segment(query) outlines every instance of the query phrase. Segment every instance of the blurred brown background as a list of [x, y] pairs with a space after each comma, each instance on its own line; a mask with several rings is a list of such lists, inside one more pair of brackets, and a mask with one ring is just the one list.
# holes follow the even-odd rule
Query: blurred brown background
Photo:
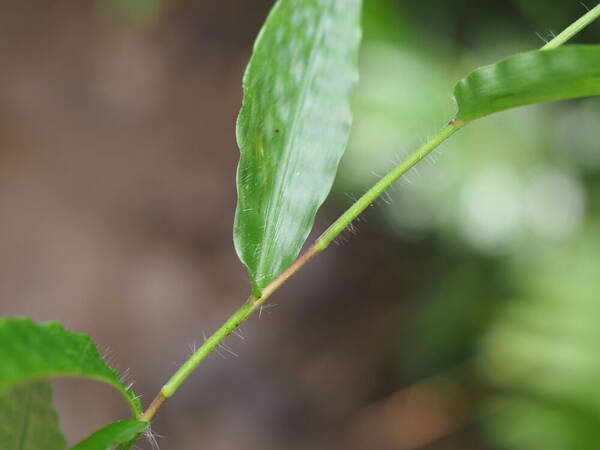
[[[241, 99], [241, 78], [255, 36], [270, 6], [271, 1], [32, 0], [0, 2], [0, 291], [0, 313], [62, 322], [69, 329], [90, 334], [114, 366], [127, 373], [146, 405], [203, 336], [213, 331], [248, 296], [248, 280], [232, 246], [236, 162], [235, 122]], [[516, 277], [540, 267], [518, 258], [519, 238], [510, 244], [505, 223], [499, 230], [473, 212], [471, 200], [482, 190], [493, 193], [483, 203], [511, 212], [511, 195], [493, 199], [494, 193], [513, 191], [475, 186], [473, 193], [461, 193], [466, 180], [443, 184], [440, 174], [479, 173], [472, 154], [521, 154], [501, 167], [565, 169], [567, 183], [559, 176], [558, 192], [572, 191], [565, 204], [582, 203], [562, 216], [551, 216], [566, 206], [550, 202], [541, 213], [558, 223], [547, 245], [554, 248], [593, 222], [593, 201], [599, 158], [568, 160], [574, 155], [596, 154], [597, 139], [584, 133], [598, 128], [597, 102], [572, 104], [569, 110], [538, 107], [482, 125], [482, 134], [469, 130], [437, 164], [428, 164], [433, 181], [420, 174], [415, 184], [400, 183], [397, 201], [365, 216], [358, 234], [320, 256], [285, 286], [262, 313], [243, 326], [244, 340], [232, 336], [221, 356], [213, 354], [160, 412], [153, 426], [162, 449], [382, 449], [430, 449], [553, 448], [504, 443], [492, 432], [482, 434], [479, 426], [491, 413], [480, 408], [496, 386], [479, 363], [479, 351], [497, 313], [494, 300], [518, 296]], [[452, 115], [451, 85], [471, 68], [517, 51], [536, 48], [553, 27], [558, 31], [585, 11], [577, 2], [560, 2], [549, 12], [542, 2], [410, 2], [366, 0], [364, 72], [357, 100], [357, 130], [335, 192], [317, 219], [318, 233], [357, 195], [385, 169], [367, 164], [388, 166]], [[128, 415], [119, 394], [89, 381], [58, 380], [55, 401], [70, 443], [76, 442], [97, 427]], [[577, 138], [545, 123], [567, 113], [581, 130]], [[561, 134], [545, 143], [540, 140], [549, 127]], [[588, 232], [584, 247], [598, 246], [597, 234]], [[392, 107], [381, 103], [403, 87]], [[447, 198], [426, 188], [439, 182]], [[503, 168], [493, 180], [513, 180]], [[370, 153], [387, 145], [393, 148], [388, 154]], [[596, 281], [598, 265], [593, 261], [589, 274]], [[452, 204], [459, 218], [442, 213]], [[387, 92], [378, 74], [387, 74]], [[598, 37], [597, 28], [581, 39]], [[354, 166], [365, 172], [358, 180]]]

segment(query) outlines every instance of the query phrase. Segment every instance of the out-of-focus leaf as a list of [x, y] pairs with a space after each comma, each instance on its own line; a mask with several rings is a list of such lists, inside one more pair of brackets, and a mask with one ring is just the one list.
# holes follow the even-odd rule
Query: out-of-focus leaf
[[88, 437], [70, 449], [73, 450], [107, 450], [111, 449], [117, 444], [126, 443], [134, 439], [147, 428], [148, 423], [130, 419], [116, 422], [108, 425], [98, 430]]
[[60, 324], [53, 322], [39, 325], [28, 318], [5, 318], [0, 320], [0, 393], [4, 392], [24, 383], [56, 377], [77, 377], [93, 379], [109, 384], [121, 392], [128, 402], [135, 418], [139, 415], [141, 407], [138, 399], [120, 380], [117, 372], [105, 363], [92, 340], [88, 336], [67, 331]]
[[330, 191], [339, 161], [346, 147], [351, 122], [350, 97], [357, 78], [357, 51], [360, 39], [360, 16], [361, 0], [279, 0], [271, 12], [255, 43], [254, 52], [244, 76], [244, 98], [237, 124], [237, 138], [241, 153], [237, 176], [238, 200], [234, 229], [234, 240], [238, 255], [249, 271], [254, 296], [259, 296], [262, 289], [296, 258], [312, 226], [316, 212]]
[[454, 95], [459, 109], [457, 117], [464, 121], [473, 120], [497, 112], [515, 107], [537, 103], [589, 96], [600, 95], [600, 45], [575, 45], [561, 47], [551, 50], [540, 50], [514, 55], [497, 63], [480, 68], [472, 72], [455, 86]]
[[52, 406], [52, 390], [50, 384], [46, 381], [37, 381], [29, 383], [22, 384], [0, 393], [0, 449], [5, 450], [66, 450], [66, 441], [59, 428], [58, 417]]
[[598, 417], [592, 412], [585, 408], [581, 408], [563, 401], [555, 401], [545, 398], [505, 394], [502, 398], [497, 396], [487, 400], [482, 407], [482, 415], [489, 419], [482, 422], [484, 434], [495, 444], [495, 448], [521, 450], [539, 449], [550, 450], [595, 450], [600, 443], [599, 422]]
[[103, 0], [99, 2], [99, 6], [105, 11], [110, 13], [120, 19], [128, 19], [135, 22], [142, 23], [153, 23], [158, 19], [165, 5], [164, 0]]
[[458, 365], [470, 357], [476, 337], [483, 331], [488, 322], [493, 303], [489, 297], [489, 287], [492, 275], [491, 267], [479, 259], [471, 260], [465, 258], [446, 274], [438, 279], [434, 291], [417, 303], [415, 312], [406, 328], [408, 336], [404, 339], [406, 346], [403, 369], [407, 376], [417, 379], [432, 373], [437, 373]]
[[576, 450], [594, 450], [600, 446], [600, 398], [597, 394], [600, 364], [597, 354], [597, 344], [600, 340], [600, 327], [597, 319], [600, 315], [597, 246], [593, 245], [600, 239], [600, 227], [594, 222], [560, 245], [527, 246], [527, 251], [520, 254], [512, 269], [513, 286], [522, 294], [505, 302], [499, 310], [499, 315], [480, 345], [479, 364], [487, 384], [498, 387], [497, 393], [489, 401], [490, 420], [484, 424], [498, 448], [515, 449]]

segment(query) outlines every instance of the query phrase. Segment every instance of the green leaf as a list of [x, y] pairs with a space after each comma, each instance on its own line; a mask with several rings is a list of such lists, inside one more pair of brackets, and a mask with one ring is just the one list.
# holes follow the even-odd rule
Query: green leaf
[[30, 383], [22, 384], [0, 393], [0, 449], [5, 450], [66, 450], [66, 441], [59, 428], [58, 417], [52, 406], [52, 390], [50, 384], [46, 381], [35, 381]]
[[515, 55], [503, 60], [498, 63], [480, 68], [472, 72], [456, 85], [454, 93], [459, 109], [457, 117], [464, 121], [470, 121], [497, 112], [515, 107], [537, 103], [582, 97], [600, 95], [600, 45], [574, 45], [561, 47], [551, 50], [540, 50]]
[[2, 318], [0, 322], [0, 393], [29, 382], [56, 377], [77, 377], [93, 379], [109, 384], [121, 392], [128, 402], [135, 418], [139, 416], [141, 409], [140, 401], [120, 380], [117, 372], [105, 363], [92, 340], [88, 336], [67, 331], [58, 323], [37, 324], [28, 318]]
[[117, 444], [126, 443], [138, 437], [147, 427], [149, 423], [129, 419], [116, 422], [98, 430], [94, 433], [70, 449], [73, 450], [108, 450], [112, 448]]
[[274, 7], [256, 41], [253, 54], [243, 79], [244, 98], [237, 124], [237, 138], [241, 153], [237, 174], [238, 201], [234, 229], [235, 249], [250, 273], [254, 297], [296, 258], [312, 227], [316, 212], [330, 191], [339, 161], [346, 147], [351, 123], [350, 98], [358, 77], [357, 56], [360, 37], [360, 18], [361, 0], [279, 0]]

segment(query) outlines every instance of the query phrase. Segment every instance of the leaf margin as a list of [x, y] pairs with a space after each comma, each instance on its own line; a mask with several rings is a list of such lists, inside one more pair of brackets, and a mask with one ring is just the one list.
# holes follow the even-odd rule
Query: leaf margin
[[[121, 393], [127, 402], [134, 418], [138, 418], [141, 414], [142, 408], [139, 399], [121, 380], [117, 371], [106, 363], [93, 340], [87, 334], [68, 331], [62, 324], [54, 321], [39, 323], [28, 317], [22, 316], [6, 316], [0, 318], [0, 344], [3, 338], [7, 338], [6, 327], [12, 327], [16, 335], [20, 332], [27, 332], [27, 328], [35, 333], [35, 338], [58, 336], [69, 340], [83, 348], [81, 358], [85, 355], [93, 359], [93, 363], [102, 368], [98, 373], [85, 373], [86, 368], [82, 366], [77, 370], [75, 365], [68, 370], [60, 369], [40, 371], [27, 375], [10, 373], [6, 369], [6, 359], [2, 359], [4, 365], [0, 369], [0, 392], [11, 389], [21, 384], [38, 380], [49, 380], [53, 378], [83, 378], [98, 381], [113, 387]], [[37, 350], [31, 346], [25, 346], [25, 350]], [[0, 357], [2, 351], [7, 349], [5, 344], [0, 349]]]

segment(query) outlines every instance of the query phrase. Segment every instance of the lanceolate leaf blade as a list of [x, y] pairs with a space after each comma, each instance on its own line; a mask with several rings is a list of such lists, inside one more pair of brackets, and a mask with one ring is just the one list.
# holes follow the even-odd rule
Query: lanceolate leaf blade
[[255, 296], [296, 258], [312, 226], [316, 212], [330, 191], [339, 161], [346, 147], [351, 121], [350, 96], [357, 79], [357, 55], [360, 38], [360, 16], [361, 0], [279, 0], [274, 7], [256, 41], [253, 54], [244, 77], [244, 98], [237, 125], [237, 138], [241, 153], [237, 176], [238, 200], [234, 229], [234, 239], [237, 253], [249, 272]]
[[457, 117], [464, 121], [473, 120], [497, 112], [515, 107], [537, 103], [589, 96], [600, 95], [600, 45], [572, 45], [549, 50], [541, 50], [518, 54], [507, 58], [495, 64], [476, 69], [456, 85], [454, 93], [459, 109]]
[[52, 406], [52, 389], [48, 381], [35, 381], [30, 383], [22, 384], [0, 393], [0, 449], [5, 450], [66, 450], [66, 441], [59, 428], [58, 417]]
[[148, 427], [148, 423], [129, 419], [110, 424], [98, 430], [88, 437], [74, 446], [71, 450], [108, 450], [113, 448], [118, 444], [127, 443], [136, 438]]
[[139, 400], [120, 380], [117, 372], [105, 363], [92, 340], [88, 336], [67, 331], [59, 324], [54, 322], [39, 324], [28, 318], [2, 318], [0, 322], [0, 393], [7, 391], [25, 383], [57, 377], [77, 377], [93, 379], [109, 384], [121, 392], [128, 402], [135, 418], [140, 414], [141, 406]]

